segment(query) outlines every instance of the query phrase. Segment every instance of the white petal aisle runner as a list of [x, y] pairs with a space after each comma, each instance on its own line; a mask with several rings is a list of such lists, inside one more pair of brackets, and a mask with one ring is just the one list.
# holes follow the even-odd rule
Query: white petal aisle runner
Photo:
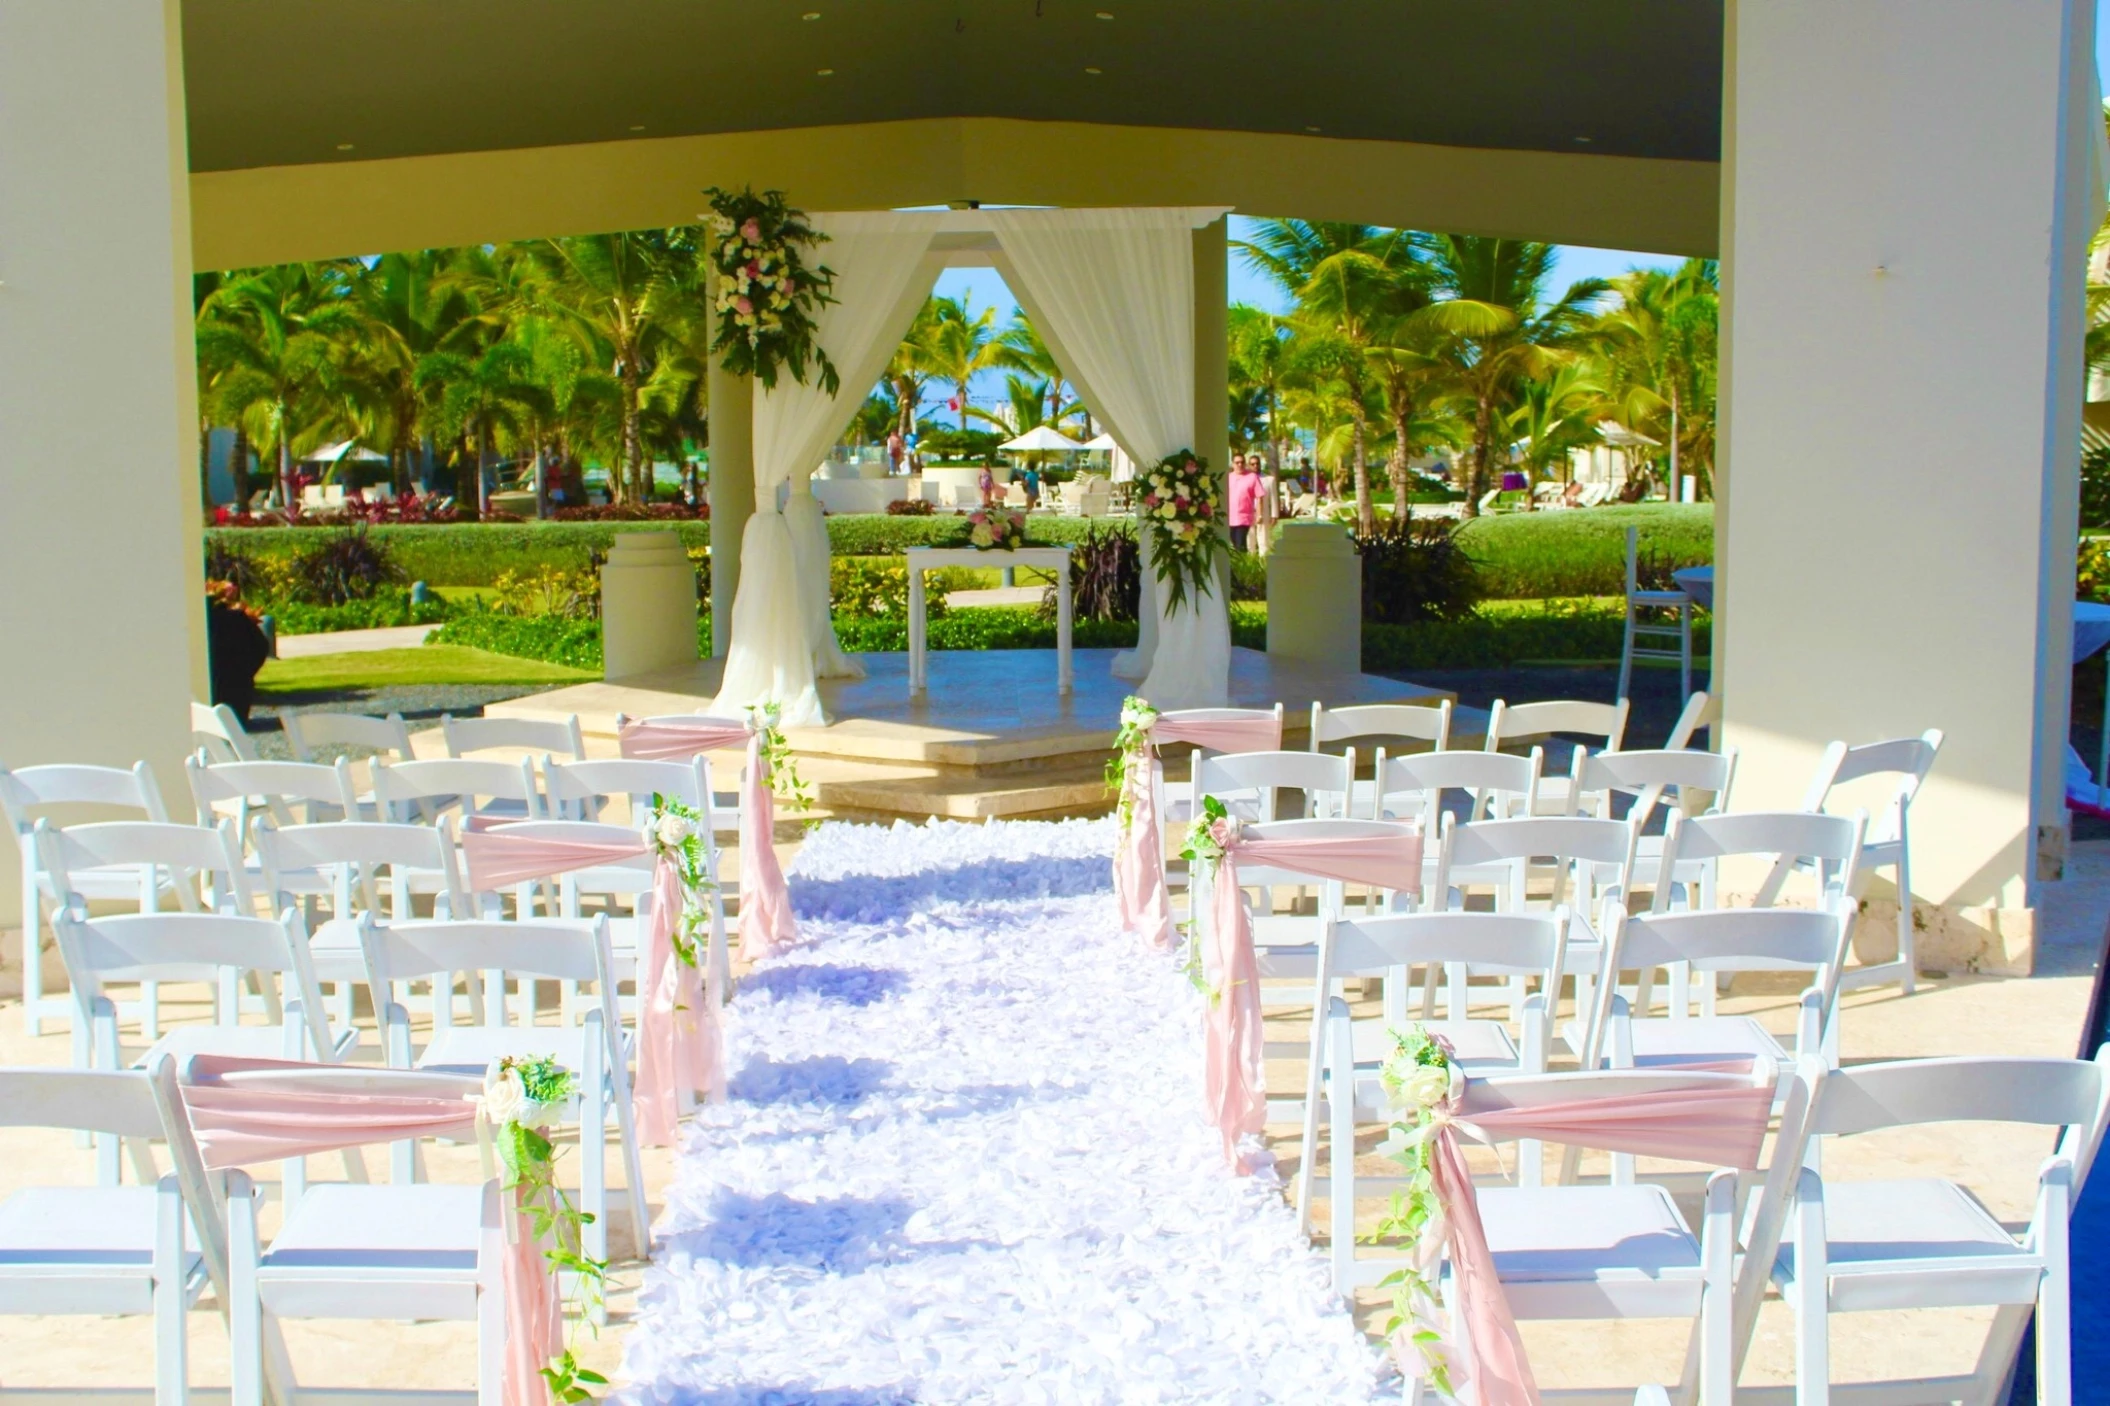
[[1377, 1358], [1328, 1291], [1326, 1273], [1273, 1184], [1228, 1174], [1215, 1133], [1200, 1121], [1199, 996], [1169, 961], [1117, 933], [1108, 879], [1112, 821], [877, 828], [827, 824], [808, 838], [791, 878], [804, 941], [746, 978], [730, 1010], [731, 1103], [701, 1112], [689, 1133], [624, 1361], [628, 1400], [692, 1403], [1101, 1402], [1346, 1402], [1372, 1399]]

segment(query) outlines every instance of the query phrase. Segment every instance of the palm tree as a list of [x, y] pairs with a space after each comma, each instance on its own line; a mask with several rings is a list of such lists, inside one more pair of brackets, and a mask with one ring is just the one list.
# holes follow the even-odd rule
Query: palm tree
[[1300, 298], [1323, 262], [1332, 255], [1363, 249], [1395, 232], [1361, 223], [1268, 219], [1253, 222], [1251, 239], [1230, 241], [1230, 247], [1236, 249], [1250, 268], [1266, 277], [1292, 299]]
[[436, 357], [457, 357], [474, 346], [480, 305], [469, 281], [474, 271], [463, 266], [470, 260], [488, 262], [482, 251], [426, 250], [384, 255], [353, 275], [350, 292], [359, 325], [357, 340], [348, 350], [348, 380], [369, 411], [367, 433], [388, 447], [393, 485], [399, 495], [411, 491], [411, 459], [425, 431], [432, 404], [427, 362]]
[[1689, 472], [1710, 492], [1714, 452], [1719, 320], [1716, 265], [1710, 260], [1691, 259], [1675, 271], [1636, 269], [1609, 282], [1620, 301], [1598, 318], [1592, 341], [1602, 363], [1607, 413], [1620, 423], [1662, 441], [1667, 448], [1669, 481]]
[[933, 376], [953, 384], [958, 401], [959, 429], [966, 429], [969, 411], [969, 385], [974, 374], [999, 364], [1004, 353], [994, 329], [995, 308], [991, 307], [973, 315], [964, 299], [937, 297], [931, 300], [934, 310], [923, 345]]
[[1436, 299], [1420, 316], [1444, 334], [1437, 349], [1452, 394], [1471, 415], [1471, 461], [1465, 513], [1475, 515], [1491, 481], [1493, 460], [1502, 434], [1501, 422], [1523, 379], [1544, 374], [1564, 358], [1589, 329], [1591, 307], [1608, 289], [1602, 279], [1579, 280], [1550, 305], [1540, 301], [1558, 258], [1556, 245], [1481, 236], [1445, 234], [1428, 236], [1426, 252]]
[[1503, 431], [1532, 480], [1551, 473], [1555, 465], [1567, 463], [1570, 451], [1598, 441], [1594, 424], [1605, 396], [1593, 366], [1577, 360], [1555, 366], [1549, 374], [1522, 382], [1518, 402], [1507, 418]]
[[1299, 290], [1296, 320], [1311, 333], [1311, 354], [1343, 382], [1351, 412], [1351, 451], [1359, 532], [1366, 537], [1375, 533], [1375, 513], [1370, 491], [1367, 452], [1369, 432], [1366, 404], [1387, 332], [1405, 316], [1426, 306], [1426, 275], [1416, 259], [1413, 238], [1403, 231], [1385, 231], [1370, 235], [1355, 247], [1335, 249], [1320, 258]]
[[1066, 374], [1022, 309], [1015, 311], [1011, 325], [998, 337], [997, 365], [1037, 378], [1044, 384], [1045, 416], [1033, 422], [1059, 428], [1061, 423], [1077, 406], [1066, 397]]
[[528, 443], [551, 402], [547, 390], [536, 382], [532, 349], [510, 339], [495, 338], [475, 353], [447, 352], [430, 354], [422, 364], [419, 389], [433, 398], [433, 421], [438, 432], [456, 442], [457, 501], [475, 501], [480, 516], [488, 510], [488, 470], [503, 442]]
[[1233, 397], [1248, 393], [1254, 401], [1251, 412], [1265, 428], [1263, 442], [1271, 475], [1279, 473], [1281, 465], [1281, 395], [1291, 374], [1291, 327], [1286, 321], [1251, 305], [1233, 304], [1228, 313]]

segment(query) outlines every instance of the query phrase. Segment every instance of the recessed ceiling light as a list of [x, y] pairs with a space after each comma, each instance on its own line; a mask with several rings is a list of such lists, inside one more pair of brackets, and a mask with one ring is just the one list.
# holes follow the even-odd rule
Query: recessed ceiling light
[[355, 144], [347, 142], [336, 144], [336, 149], [340, 151], [349, 151], [354, 149]]
[[817, 70], [817, 76], [826, 77], [834, 75], [835, 71], [833, 68], [828, 68], [824, 67]]
[[810, 11], [802, 14], [801, 18], [805, 21], [817, 21], [821, 16], [819, 11]]
[[647, 129], [644, 124], [634, 124], [630, 126], [629, 130], [633, 132], [641, 132]]
[[1098, 76], [1102, 74], [1102, 69], [1098, 67], [1088, 66], [1084, 68], [1085, 74], [1092, 76]]
[[1577, 136], [1572, 139], [1579, 144], [1590, 144], [1593, 139], [1588, 136]]
[[1304, 130], [1309, 133], [1320, 133], [1322, 128], [1315, 125], [1307, 125]]
[[1110, 11], [1097, 11], [1096, 16], [1099, 20], [1106, 21], [1110, 21], [1115, 17]]

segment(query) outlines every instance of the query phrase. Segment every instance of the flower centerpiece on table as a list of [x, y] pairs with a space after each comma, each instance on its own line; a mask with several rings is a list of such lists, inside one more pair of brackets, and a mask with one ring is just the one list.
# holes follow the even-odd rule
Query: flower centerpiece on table
[[982, 508], [969, 516], [969, 540], [979, 550], [1014, 550], [1024, 544], [1026, 532], [1026, 520], [1024, 514], [1002, 509]]
[[807, 265], [803, 251], [829, 238], [810, 225], [803, 211], [790, 207], [781, 191], [731, 193], [712, 186], [706, 193], [710, 201], [708, 257], [718, 280], [713, 308], [716, 324], [711, 347], [732, 373], [752, 376], [766, 388], [774, 388], [780, 369], [803, 385], [811, 371], [831, 396], [839, 389], [838, 372], [816, 340], [816, 316], [820, 308], [835, 301], [830, 292], [835, 274], [823, 264]]
[[1442, 1210], [1428, 1163], [1427, 1148], [1463, 1093], [1465, 1078], [1449, 1042], [1418, 1025], [1388, 1031], [1393, 1048], [1380, 1067], [1380, 1081], [1397, 1113], [1380, 1150], [1404, 1168], [1403, 1187], [1393, 1193], [1387, 1213], [1378, 1225], [1375, 1237], [1403, 1239], [1411, 1248], [1409, 1263], [1380, 1282], [1393, 1290], [1393, 1312], [1384, 1329], [1406, 1370], [1405, 1353], [1410, 1347], [1420, 1355], [1424, 1377], [1444, 1396], [1455, 1396], [1444, 1340], [1437, 1281], [1445, 1234]]
[[1185, 604], [1189, 590], [1203, 596], [1213, 593], [1216, 562], [1225, 550], [1225, 537], [1216, 529], [1223, 506], [1222, 490], [1203, 459], [1184, 449], [1151, 466], [1140, 482], [1139, 522], [1150, 538], [1151, 556], [1157, 578], [1166, 584], [1170, 610]]

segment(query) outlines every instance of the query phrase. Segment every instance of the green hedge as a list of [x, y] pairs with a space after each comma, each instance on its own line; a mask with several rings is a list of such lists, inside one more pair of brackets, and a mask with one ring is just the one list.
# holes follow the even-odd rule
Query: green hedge
[[1524, 599], [1616, 594], [1624, 590], [1624, 532], [1629, 525], [1639, 528], [1641, 553], [1666, 559], [1675, 567], [1706, 564], [1713, 560], [1713, 504], [1655, 504], [1611, 505], [1587, 509], [1504, 514], [1470, 520], [1460, 530], [1458, 541], [1479, 569], [1489, 598]]
[[603, 666], [601, 625], [597, 619], [572, 620], [556, 616], [507, 616], [484, 610], [458, 615], [428, 636], [427, 643], [464, 645], [506, 655], [534, 659], [599, 672]]
[[[590, 550], [608, 551], [618, 533], [637, 530], [678, 531], [686, 548], [709, 544], [708, 522], [676, 522], [583, 522], [516, 524], [377, 525], [367, 529], [372, 539], [386, 547], [408, 578], [437, 586], [488, 586], [506, 569], [533, 571], [546, 565], [574, 571], [588, 565]], [[290, 557], [328, 528], [208, 528], [207, 542], [244, 556]]]
[[458, 612], [449, 602], [435, 598], [413, 605], [407, 591], [397, 591], [383, 597], [331, 606], [320, 606], [285, 600], [270, 600], [254, 603], [256, 609], [272, 618], [277, 633], [283, 636], [328, 633], [352, 630], [441, 623]]
[[[1615, 661], [1621, 653], [1624, 623], [1621, 599], [1613, 598], [1572, 598], [1530, 602], [1490, 601], [1465, 620], [1399, 625], [1363, 624], [1362, 666], [1365, 671], [1391, 673], [1419, 670], [1505, 667], [1521, 661]], [[1703, 614], [1695, 620], [1693, 647], [1696, 658], [1710, 653], [1711, 621]]]
[[[916, 546], [968, 546], [968, 518], [942, 512], [928, 517], [876, 514], [848, 514], [829, 516], [827, 524], [833, 555], [898, 555]], [[1071, 518], [1036, 515], [1028, 516], [1027, 545], [1072, 545], [1082, 541], [1090, 530], [1117, 526], [1130, 531], [1128, 520]], [[1003, 552], [988, 552], [992, 565], [1002, 566]]]

